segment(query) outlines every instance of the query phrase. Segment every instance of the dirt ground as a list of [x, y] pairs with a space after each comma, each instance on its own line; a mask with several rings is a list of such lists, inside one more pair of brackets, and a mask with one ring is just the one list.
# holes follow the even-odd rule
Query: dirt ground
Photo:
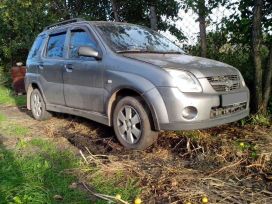
[[[237, 123], [200, 131], [161, 132], [156, 144], [145, 151], [126, 151], [115, 138], [113, 130], [106, 126], [78, 117], [62, 114], [54, 114], [53, 118], [47, 121], [39, 122], [32, 119], [30, 112], [24, 108], [12, 107], [0, 107], [0, 112], [6, 115], [8, 119], [29, 128], [30, 132], [27, 137], [44, 137], [52, 140], [62, 148], [69, 148], [78, 154], [79, 150], [83, 151], [91, 165], [101, 165], [103, 171], [109, 174], [122, 170], [127, 172], [126, 177], [137, 178], [142, 189], [142, 195], [143, 203], [200, 203], [203, 196], [207, 197], [210, 203], [272, 203], [272, 164], [271, 160], [272, 150], [272, 127], [267, 127], [249, 124], [242, 126]], [[16, 143], [16, 138], [10, 138], [0, 134], [0, 139], [6, 148], [12, 148]], [[85, 179], [83, 175], [80, 179]]]

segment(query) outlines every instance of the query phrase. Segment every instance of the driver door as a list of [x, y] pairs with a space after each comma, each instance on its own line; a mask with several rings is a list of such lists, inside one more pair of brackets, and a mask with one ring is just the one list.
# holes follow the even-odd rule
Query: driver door
[[78, 51], [79, 47], [84, 46], [89, 46], [96, 50], [100, 50], [97, 42], [93, 36], [89, 31], [87, 27], [75, 27], [68, 32], [69, 38], [68, 58], [65, 63], [64, 68], [63, 81], [64, 79], [64, 95], [66, 106], [74, 108], [102, 113], [103, 111], [103, 76], [102, 72], [103, 72], [102, 60], [99, 61], [92, 57], [84, 57], [78, 55]]

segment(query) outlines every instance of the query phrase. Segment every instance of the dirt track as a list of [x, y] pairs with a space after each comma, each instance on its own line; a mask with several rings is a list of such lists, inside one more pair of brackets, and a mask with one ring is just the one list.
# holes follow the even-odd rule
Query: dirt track
[[[124, 150], [114, 137], [113, 129], [82, 118], [57, 113], [51, 120], [40, 122], [33, 120], [26, 108], [8, 107], [0, 107], [0, 112], [6, 115], [9, 121], [29, 128], [30, 132], [27, 137], [43, 137], [54, 140], [61, 148], [68, 148], [78, 153], [80, 149], [87, 154], [87, 148], [94, 155], [103, 155], [101, 162], [105, 164], [104, 171], [108, 171], [109, 174], [114, 173], [116, 169], [126, 171], [128, 177], [134, 177], [138, 178], [143, 189], [144, 203], [182, 203], [187, 202], [198, 203], [205, 194], [209, 199], [210, 203], [272, 203], [272, 179], [270, 175], [272, 167], [271, 157], [272, 151], [272, 128], [249, 125], [242, 127], [236, 124], [222, 126], [204, 131], [180, 132], [167, 132], [161, 133], [158, 141], [154, 146], [143, 152], [131, 151]], [[16, 138], [11, 138], [1, 135], [0, 140], [7, 148], [12, 148], [16, 143]], [[242, 142], [247, 147], [239, 147]]]

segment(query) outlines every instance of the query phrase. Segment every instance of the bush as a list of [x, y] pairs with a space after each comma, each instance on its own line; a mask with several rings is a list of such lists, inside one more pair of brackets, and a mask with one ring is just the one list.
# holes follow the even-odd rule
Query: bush
[[0, 85], [4, 85], [6, 86], [11, 84], [11, 77], [10, 73], [7, 72], [4, 66], [0, 65]]

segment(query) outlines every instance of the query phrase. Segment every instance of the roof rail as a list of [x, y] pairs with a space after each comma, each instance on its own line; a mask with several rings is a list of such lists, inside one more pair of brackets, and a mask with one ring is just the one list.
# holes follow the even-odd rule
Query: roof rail
[[71, 19], [67, 20], [57, 23], [50, 25], [44, 28], [44, 31], [55, 27], [68, 24], [72, 23], [77, 22], [85, 21], [85, 19], [79, 18], [73, 18], [75, 19]]

